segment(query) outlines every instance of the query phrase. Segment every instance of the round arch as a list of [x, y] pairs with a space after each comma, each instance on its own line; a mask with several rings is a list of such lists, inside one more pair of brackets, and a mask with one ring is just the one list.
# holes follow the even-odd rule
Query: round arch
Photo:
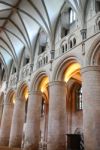
[[53, 74], [52, 80], [54, 81], [58, 81], [56, 80], [61, 81], [62, 79], [62, 74], [64, 73], [65, 69], [69, 67], [71, 64], [75, 63], [79, 63], [81, 67], [81, 63], [82, 63], [80, 59], [81, 58], [79, 58], [75, 56], [70, 56], [68, 57], [62, 58], [58, 63], [58, 64], [54, 70], [55, 70]]
[[7, 93], [6, 98], [6, 103], [10, 103], [14, 104], [15, 102], [16, 93], [14, 89], [10, 89]]
[[34, 76], [30, 86], [30, 91], [41, 91], [42, 92], [42, 96], [46, 103], [48, 103], [48, 90], [47, 86], [49, 82], [49, 76], [46, 71], [39, 71], [41, 72], [37, 72], [35, 76]]
[[0, 97], [0, 105], [2, 105], [4, 100], [4, 92], [1, 92]]
[[18, 96], [25, 99], [29, 98], [28, 97], [28, 93], [29, 89], [28, 83], [24, 81], [24, 82], [21, 83], [18, 88], [17, 93], [17, 98]]
[[88, 53], [86, 57], [86, 64], [84, 65], [88, 66], [95, 65], [100, 65], [100, 36], [97, 37], [97, 38], [93, 43], [90, 48]]
[[31, 82], [30, 87], [30, 91], [35, 90], [33, 91], [37, 91], [39, 86], [39, 84], [44, 77], [48, 77], [48, 79], [50, 79], [49, 74], [44, 70], [42, 71], [40, 71], [35, 74]]

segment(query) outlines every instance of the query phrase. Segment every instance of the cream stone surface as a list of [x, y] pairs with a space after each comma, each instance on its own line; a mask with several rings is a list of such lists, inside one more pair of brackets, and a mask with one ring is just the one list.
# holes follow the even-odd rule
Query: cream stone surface
[[12, 120], [13, 108], [13, 104], [9, 103], [5, 103], [4, 106], [2, 118], [1, 124], [0, 135], [0, 145], [4, 146], [8, 146], [9, 144], [10, 132]]
[[83, 100], [84, 104], [83, 115], [84, 119], [83, 120], [83, 126], [85, 142], [85, 149], [88, 150], [95, 150], [93, 149], [99, 150], [100, 142], [100, 136], [99, 138], [100, 128], [99, 129], [100, 122], [99, 118], [100, 114], [100, 89], [99, 91], [100, 85], [100, 67], [96, 66], [91, 66], [82, 69], [83, 81]]
[[13, 114], [12, 123], [9, 142], [9, 147], [14, 147], [18, 148], [16, 147], [21, 147], [22, 138], [23, 134], [23, 128], [25, 117], [25, 102], [22, 98], [18, 97], [16, 101]]
[[40, 117], [41, 107], [42, 97], [42, 93], [37, 91], [31, 91], [29, 95], [28, 111], [27, 116], [27, 120], [25, 129], [25, 133], [24, 146], [25, 150], [29, 150], [27, 149], [34, 150], [32, 149], [38, 150], [39, 146], [40, 134]]
[[48, 143], [47, 149], [49, 150], [53, 149], [51, 150], [65, 150], [66, 148], [66, 138], [65, 133], [66, 135], [66, 125], [67, 121], [66, 112], [66, 84], [64, 82], [58, 81], [54, 81], [56, 82], [49, 83], [49, 94], [50, 92], [49, 99], [49, 112], [48, 129], [48, 139], [47, 143]]

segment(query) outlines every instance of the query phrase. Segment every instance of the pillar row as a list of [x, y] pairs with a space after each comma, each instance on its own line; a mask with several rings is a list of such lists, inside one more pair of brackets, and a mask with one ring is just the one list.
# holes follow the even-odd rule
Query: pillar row
[[82, 71], [82, 75], [83, 83], [82, 81], [83, 98], [83, 125], [84, 131], [85, 149], [88, 150], [99, 150], [100, 148], [100, 66], [88, 66], [90, 67], [83, 68]]
[[18, 148], [16, 147], [21, 147], [22, 138], [23, 134], [23, 127], [25, 119], [25, 102], [23, 98], [18, 97], [17, 96], [16, 101], [13, 114], [12, 123], [10, 137], [9, 145], [10, 147], [14, 147]]
[[66, 124], [67, 124], [66, 115], [66, 84], [65, 82], [57, 81], [55, 82], [53, 82], [49, 83], [49, 112], [48, 129], [48, 135], [47, 150], [66, 150], [66, 135], [65, 137], [66, 131], [66, 127], [67, 129]]
[[11, 127], [12, 118], [13, 110], [13, 104], [9, 102], [10, 103], [6, 102], [5, 101], [4, 106], [3, 113], [1, 122], [0, 137], [0, 146], [8, 146], [9, 144], [10, 131]]
[[24, 146], [25, 150], [27, 149], [34, 150], [38, 150], [39, 146], [40, 134], [40, 121], [41, 107], [42, 97], [42, 93], [38, 91], [34, 91], [30, 93], [29, 96], [28, 111], [27, 117], [27, 121], [25, 129], [25, 137]]

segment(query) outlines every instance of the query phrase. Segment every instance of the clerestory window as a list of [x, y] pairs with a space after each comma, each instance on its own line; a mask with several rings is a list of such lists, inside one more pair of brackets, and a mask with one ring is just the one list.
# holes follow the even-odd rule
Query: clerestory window
[[100, 0], [96, 0], [96, 2], [95, 6], [96, 12], [99, 12], [100, 10]]
[[12, 74], [16, 73], [16, 69], [17, 68], [13, 67]]
[[43, 54], [41, 53], [45, 52], [46, 48], [46, 44], [45, 46], [40, 45], [39, 50], [39, 54]]
[[68, 29], [67, 29], [63, 27], [62, 29], [61, 27], [61, 38], [63, 38], [63, 37], [67, 36], [68, 32]]
[[76, 19], [76, 13], [70, 8], [69, 12], [70, 16], [70, 24], [72, 24]]
[[98, 28], [100, 31], [100, 20], [98, 23]]

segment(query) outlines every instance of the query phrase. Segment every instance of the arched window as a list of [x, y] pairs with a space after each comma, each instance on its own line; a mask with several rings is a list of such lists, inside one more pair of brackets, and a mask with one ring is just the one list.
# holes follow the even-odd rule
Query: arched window
[[98, 28], [100, 31], [100, 20], [98, 23]]
[[45, 66], [45, 57], [43, 58], [44, 64]]
[[67, 44], [65, 44], [65, 49], [67, 52]]
[[70, 39], [70, 48], [72, 48], [72, 41]]
[[46, 58], [46, 63], [48, 63], [48, 56], [46, 56], [46, 57], [45, 60]]
[[63, 27], [61, 29], [61, 38], [65, 37], [68, 33], [68, 29], [67, 29]]
[[40, 60], [38, 63], [38, 67], [40, 67]]
[[45, 52], [46, 48], [46, 45], [42, 46], [41, 44], [39, 47], [39, 54], [43, 54], [41, 53]]
[[76, 19], [76, 15], [74, 11], [70, 8], [69, 11], [70, 20], [70, 24], [74, 22]]
[[27, 117], [28, 105], [28, 97], [25, 104], [25, 121], [26, 123]]
[[28, 64], [30, 60], [28, 57], [26, 59], [25, 57], [24, 64], [24, 65]]
[[76, 90], [76, 110], [82, 110], [83, 108], [82, 93], [82, 87], [78, 87]]
[[62, 53], [64, 53], [64, 45], [62, 45]]
[[98, 0], [96, 0], [96, 2], [95, 6], [96, 12], [99, 12], [100, 10], [100, 1]]
[[73, 42], [73, 46], [77, 45], [76, 44], [76, 39], [74, 37]]
[[47, 34], [46, 33], [42, 28], [39, 34], [39, 48], [38, 55], [39, 55], [45, 52], [47, 43]]
[[42, 66], [42, 59], [40, 62], [40, 66]]
[[43, 98], [42, 97], [41, 109], [41, 117], [43, 117], [45, 112], [45, 102]]
[[13, 67], [12, 74], [16, 73], [16, 67]]
[[5, 71], [4, 67], [0, 62], [0, 81], [1, 83], [4, 79], [5, 81]]

